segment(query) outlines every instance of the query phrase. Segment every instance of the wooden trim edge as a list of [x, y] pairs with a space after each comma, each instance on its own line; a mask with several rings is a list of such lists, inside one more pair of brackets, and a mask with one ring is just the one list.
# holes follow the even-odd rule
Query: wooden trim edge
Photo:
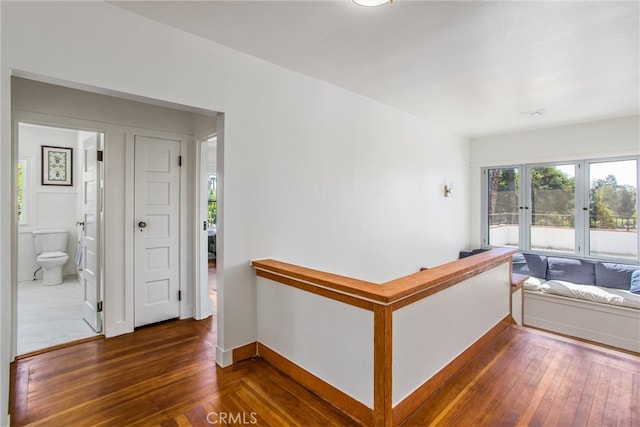
[[256, 270], [256, 276], [284, 284], [304, 291], [322, 296], [350, 305], [373, 311], [374, 303], [366, 300], [336, 291], [331, 289], [320, 287], [316, 285], [308, 284], [297, 279], [283, 276], [262, 270]]
[[325, 296], [332, 295], [333, 298], [355, 306], [357, 300], [363, 301], [368, 307], [372, 304], [387, 305], [394, 304], [394, 310], [404, 306], [454, 285], [462, 281], [491, 269], [503, 263], [510, 262], [512, 256], [517, 250], [508, 248], [496, 248], [483, 253], [444, 264], [381, 284], [373, 283], [282, 262], [273, 259], [255, 260], [251, 262], [259, 276], [268, 277], [272, 280], [277, 276], [283, 277], [278, 282], [291, 286], [295, 285], [299, 288], [307, 291]]
[[389, 306], [374, 306], [374, 401], [373, 426], [378, 427], [393, 427], [392, 388], [393, 361], [392, 357], [393, 349], [393, 330], [392, 323], [393, 317], [392, 308]]
[[435, 392], [453, 377], [466, 365], [490, 342], [508, 327], [514, 323], [510, 313], [500, 321], [457, 357], [419, 387], [402, 401], [393, 408], [393, 417], [394, 425], [398, 425], [429, 398]]
[[373, 421], [373, 410], [350, 396], [307, 371], [284, 357], [268, 347], [258, 342], [257, 345], [258, 355], [282, 372], [325, 400], [335, 406], [358, 422], [364, 425], [372, 425]]
[[31, 352], [16, 356], [14, 360], [20, 360], [25, 359], [53, 351], [73, 346], [84, 343], [98, 340], [105, 339], [105, 337], [102, 333], [94, 336], [80, 339], [52, 346], [37, 350]]
[[232, 349], [232, 363], [236, 363], [243, 360], [249, 359], [258, 355], [258, 351], [257, 342], [254, 342]]

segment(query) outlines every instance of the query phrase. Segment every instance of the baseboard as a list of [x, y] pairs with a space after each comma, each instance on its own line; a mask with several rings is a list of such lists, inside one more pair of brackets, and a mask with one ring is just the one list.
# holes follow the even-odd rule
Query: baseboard
[[336, 407], [360, 423], [367, 426], [373, 425], [373, 410], [365, 405], [319, 378], [259, 342], [257, 343], [258, 355], [282, 372]]
[[507, 328], [514, 323], [510, 314], [499, 322], [462, 353], [393, 408], [393, 424], [398, 425], [420, 406], [434, 393], [454, 376], [466, 365], [491, 341]]
[[17, 276], [17, 280], [18, 282], [33, 281], [33, 273], [18, 272]]
[[230, 350], [224, 350], [220, 347], [216, 345], [216, 363], [223, 368], [230, 366], [235, 363], [257, 356], [258, 354], [257, 342], [252, 342]]
[[258, 355], [258, 342], [253, 342], [237, 348], [232, 350], [232, 358], [234, 364], [240, 361], [254, 357]]

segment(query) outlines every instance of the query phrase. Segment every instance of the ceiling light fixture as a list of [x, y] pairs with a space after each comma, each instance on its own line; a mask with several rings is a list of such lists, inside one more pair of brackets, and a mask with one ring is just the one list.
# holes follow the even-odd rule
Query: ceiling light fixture
[[393, 3], [393, 0], [352, 0], [356, 5], [367, 7], [371, 7], [383, 5], [389, 3]]

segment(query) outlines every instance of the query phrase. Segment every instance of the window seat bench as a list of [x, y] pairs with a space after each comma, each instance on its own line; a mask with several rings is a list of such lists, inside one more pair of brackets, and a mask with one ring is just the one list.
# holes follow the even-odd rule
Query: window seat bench
[[637, 285], [640, 280], [640, 266], [528, 254], [516, 254], [513, 258], [513, 272], [530, 276], [524, 284], [523, 300], [523, 324], [529, 326], [635, 352], [640, 354], [640, 294], [630, 291], [633, 283]]

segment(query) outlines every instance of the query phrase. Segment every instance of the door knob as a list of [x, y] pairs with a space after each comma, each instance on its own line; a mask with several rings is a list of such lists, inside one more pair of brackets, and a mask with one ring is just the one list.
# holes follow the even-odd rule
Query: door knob
[[141, 228], [145, 228], [147, 225], [147, 223], [142, 221], [141, 220], [138, 224], [139, 227]]

